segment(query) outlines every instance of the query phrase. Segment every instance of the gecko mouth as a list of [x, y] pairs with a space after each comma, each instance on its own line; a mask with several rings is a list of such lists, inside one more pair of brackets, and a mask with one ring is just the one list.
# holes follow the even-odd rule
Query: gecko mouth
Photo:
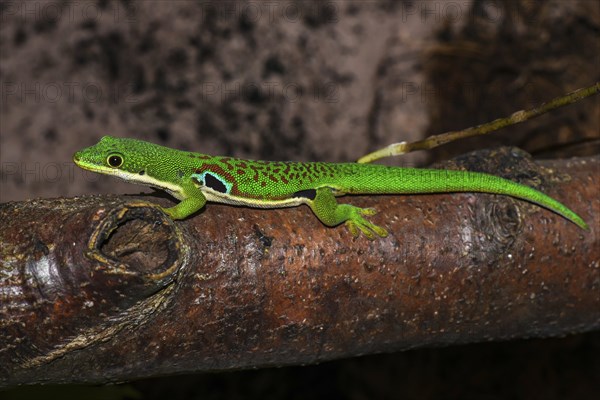
[[73, 157], [73, 162], [79, 167], [83, 169], [91, 171], [96, 172], [93, 167], [92, 165], [89, 165], [83, 161], [82, 162], [77, 153]]
[[87, 161], [82, 160], [79, 151], [73, 155], [73, 162], [80, 168], [87, 171], [120, 177], [119, 170], [115, 169], [104, 168], [93, 163], [85, 162]]
[[72, 159], [75, 164], [79, 167], [86, 170], [94, 171], [94, 165], [87, 162], [82, 159], [82, 153], [78, 151], [73, 155]]

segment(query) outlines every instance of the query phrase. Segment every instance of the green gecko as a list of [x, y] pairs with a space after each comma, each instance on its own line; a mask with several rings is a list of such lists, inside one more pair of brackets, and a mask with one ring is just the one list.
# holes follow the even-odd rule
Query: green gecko
[[525, 200], [546, 208], [568, 219], [583, 229], [589, 229], [584, 220], [564, 205], [550, 197], [530, 187], [488, 174], [464, 171], [406, 168], [368, 164], [348, 163], [255, 161], [176, 150], [140, 140], [105, 136], [95, 145], [75, 153], [72, 160], [81, 168], [103, 174], [116, 176], [126, 181], [163, 189], [181, 201], [176, 206], [161, 209], [175, 220], [186, 218], [201, 209], [208, 201], [262, 208], [290, 207], [307, 204], [322, 223], [330, 227], [345, 223], [354, 237], [362, 233], [371, 240], [377, 235], [385, 238], [388, 233], [385, 229], [370, 222], [364, 217], [376, 214], [373, 208], [361, 208], [348, 204], [338, 204], [335, 197], [347, 194], [409, 194], [471, 192], [481, 192], [505, 195]]

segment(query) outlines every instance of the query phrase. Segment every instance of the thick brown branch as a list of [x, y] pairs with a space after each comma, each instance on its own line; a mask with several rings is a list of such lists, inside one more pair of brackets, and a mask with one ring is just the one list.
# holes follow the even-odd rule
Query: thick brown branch
[[600, 328], [600, 251], [598, 232], [600, 225], [600, 158], [546, 162], [542, 168], [514, 148], [471, 154], [445, 166], [484, 170], [536, 186], [576, 210], [592, 227], [587, 232], [549, 211], [508, 197], [478, 194], [354, 197], [339, 200], [376, 208], [381, 212], [372, 220], [390, 230], [390, 237], [373, 241], [352, 238], [343, 227], [325, 228], [306, 207], [276, 210], [261, 210], [209, 204], [203, 212], [182, 222], [172, 222], [146, 201], [167, 203], [165, 199], [122, 197], [98, 197], [41, 200], [0, 205], [1, 230], [0, 301], [0, 384], [5, 385], [39, 382], [104, 382], [182, 372], [307, 363], [362, 354], [400, 350], [420, 346], [559, 335]]

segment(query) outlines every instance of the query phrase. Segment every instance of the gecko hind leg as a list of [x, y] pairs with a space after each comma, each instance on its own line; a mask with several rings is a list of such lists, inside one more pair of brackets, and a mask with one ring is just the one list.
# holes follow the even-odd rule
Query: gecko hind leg
[[335, 226], [344, 223], [355, 238], [362, 232], [368, 239], [373, 240], [376, 236], [385, 237], [389, 234], [385, 229], [368, 221], [364, 216], [371, 216], [376, 214], [376, 210], [369, 208], [362, 208], [347, 204], [338, 204], [331, 188], [326, 187], [316, 188], [316, 194], [314, 199], [308, 203], [314, 213], [322, 223], [328, 226]]

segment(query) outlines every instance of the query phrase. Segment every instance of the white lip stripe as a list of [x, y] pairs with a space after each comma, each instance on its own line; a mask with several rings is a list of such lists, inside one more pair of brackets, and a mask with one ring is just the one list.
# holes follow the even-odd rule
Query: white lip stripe
[[169, 192], [173, 196], [180, 200], [184, 198], [183, 193], [180, 187], [174, 184], [168, 182], [160, 181], [150, 176], [146, 173], [142, 175], [116, 169], [89, 167], [83, 164], [78, 164], [81, 168], [95, 172], [113, 176], [123, 180], [127, 182], [159, 188]]
[[158, 180], [152, 177], [147, 174], [142, 175], [126, 172], [127, 171], [115, 170], [118, 171], [114, 175], [128, 182], [159, 188], [166, 191], [173, 196], [179, 200], [182, 200], [186, 197], [183, 192], [181, 187], [175, 184]]

